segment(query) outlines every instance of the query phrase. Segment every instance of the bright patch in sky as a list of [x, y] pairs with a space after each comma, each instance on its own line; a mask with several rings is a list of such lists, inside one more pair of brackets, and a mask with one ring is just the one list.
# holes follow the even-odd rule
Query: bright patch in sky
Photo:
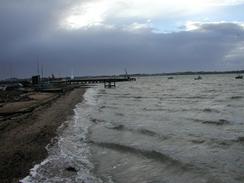
[[65, 21], [65, 25], [70, 28], [74, 28], [75, 29], [83, 27], [101, 25], [104, 20], [104, 15], [108, 8], [105, 3], [101, 3], [99, 2], [97, 3], [88, 3], [80, 5], [76, 7], [72, 8], [71, 13], [66, 19]]
[[[137, 25], [147, 25], [148, 20], [152, 21], [150, 25], [156, 29], [160, 28], [155, 25], [154, 20], [161, 20], [163, 26], [165, 19], [174, 19], [177, 21], [183, 17], [192, 17], [193, 19], [198, 16], [196, 15], [203, 14], [207, 16], [208, 12], [216, 10], [221, 7], [226, 6], [232, 6], [244, 3], [244, 0], [169, 0], [171, 1], [165, 0], [124, 0], [96, 0], [92, 1], [82, 1], [70, 9], [66, 13], [66, 18], [62, 22], [63, 27], [67, 29], [73, 29], [88, 28], [94, 26], [102, 26], [111, 28], [116, 27], [127, 27], [132, 24], [134, 27], [138, 27]], [[141, 27], [145, 29], [145, 26]], [[189, 28], [192, 29], [193, 27]]]

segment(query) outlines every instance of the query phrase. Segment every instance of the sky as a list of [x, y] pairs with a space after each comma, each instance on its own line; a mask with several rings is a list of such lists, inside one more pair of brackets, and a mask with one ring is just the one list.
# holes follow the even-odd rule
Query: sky
[[244, 69], [244, 0], [125, 0], [6, 0], [0, 0], [0, 79], [5, 79], [11, 77], [25, 78], [38, 73], [37, 64], [40, 71], [43, 67], [44, 77], [53, 74], [58, 77], [74, 75], [78, 76], [95, 75], [105, 75], [122, 74], [125, 68], [131, 73], [156, 73], [190, 71], [213, 71], [236, 70]]

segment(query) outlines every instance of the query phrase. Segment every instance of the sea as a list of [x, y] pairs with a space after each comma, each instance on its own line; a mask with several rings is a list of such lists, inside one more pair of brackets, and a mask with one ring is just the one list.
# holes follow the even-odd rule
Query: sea
[[50, 183], [158, 183], [244, 183], [244, 79], [235, 79], [235, 75], [229, 74], [227, 75], [203, 75], [201, 80], [195, 80], [193, 75], [184, 76], [180, 75], [170, 79], [166, 76], [138, 77], [136, 81], [119, 83], [114, 89], [105, 88], [101, 85], [94, 86], [88, 89], [83, 97], [83, 101], [74, 107], [74, 116], [59, 127], [58, 134], [47, 147], [49, 156], [42, 162], [36, 165], [30, 170], [30, 174], [20, 182], [27, 183], [37, 183], [41, 182]]

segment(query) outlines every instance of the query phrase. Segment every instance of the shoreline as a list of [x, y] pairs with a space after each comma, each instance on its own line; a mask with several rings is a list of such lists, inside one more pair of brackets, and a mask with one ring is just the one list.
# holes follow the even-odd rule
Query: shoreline
[[83, 100], [83, 95], [87, 88], [77, 88], [67, 92], [63, 95], [59, 96], [53, 100], [51, 100], [43, 105], [41, 105], [28, 114], [23, 114], [10, 119], [5, 120], [0, 122], [0, 182], [17, 182], [21, 179], [28, 175], [30, 170], [34, 165], [39, 163], [47, 157], [47, 152], [45, 148], [47, 144], [51, 141], [51, 139], [57, 135], [56, 131], [58, 127], [72, 116], [75, 105]]

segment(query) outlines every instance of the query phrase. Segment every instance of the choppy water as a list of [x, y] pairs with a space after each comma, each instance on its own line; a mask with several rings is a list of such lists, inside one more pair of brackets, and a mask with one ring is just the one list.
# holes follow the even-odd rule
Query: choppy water
[[[136, 82], [124, 83], [119, 83], [117, 89], [105, 89], [101, 86], [89, 89], [85, 96], [85, 100], [76, 107], [74, 119], [66, 123], [59, 130], [61, 135], [48, 147], [50, 156], [40, 165], [36, 165], [31, 174], [23, 182], [80, 182], [89, 183], [93, 182], [136, 183], [239, 183], [244, 182], [244, 80], [235, 80], [233, 75], [209, 75], [200, 80], [195, 81], [193, 76], [178, 76], [171, 80], [166, 77], [154, 77], [138, 78]], [[70, 172], [65, 169], [70, 166], [75, 168], [78, 172]]]

